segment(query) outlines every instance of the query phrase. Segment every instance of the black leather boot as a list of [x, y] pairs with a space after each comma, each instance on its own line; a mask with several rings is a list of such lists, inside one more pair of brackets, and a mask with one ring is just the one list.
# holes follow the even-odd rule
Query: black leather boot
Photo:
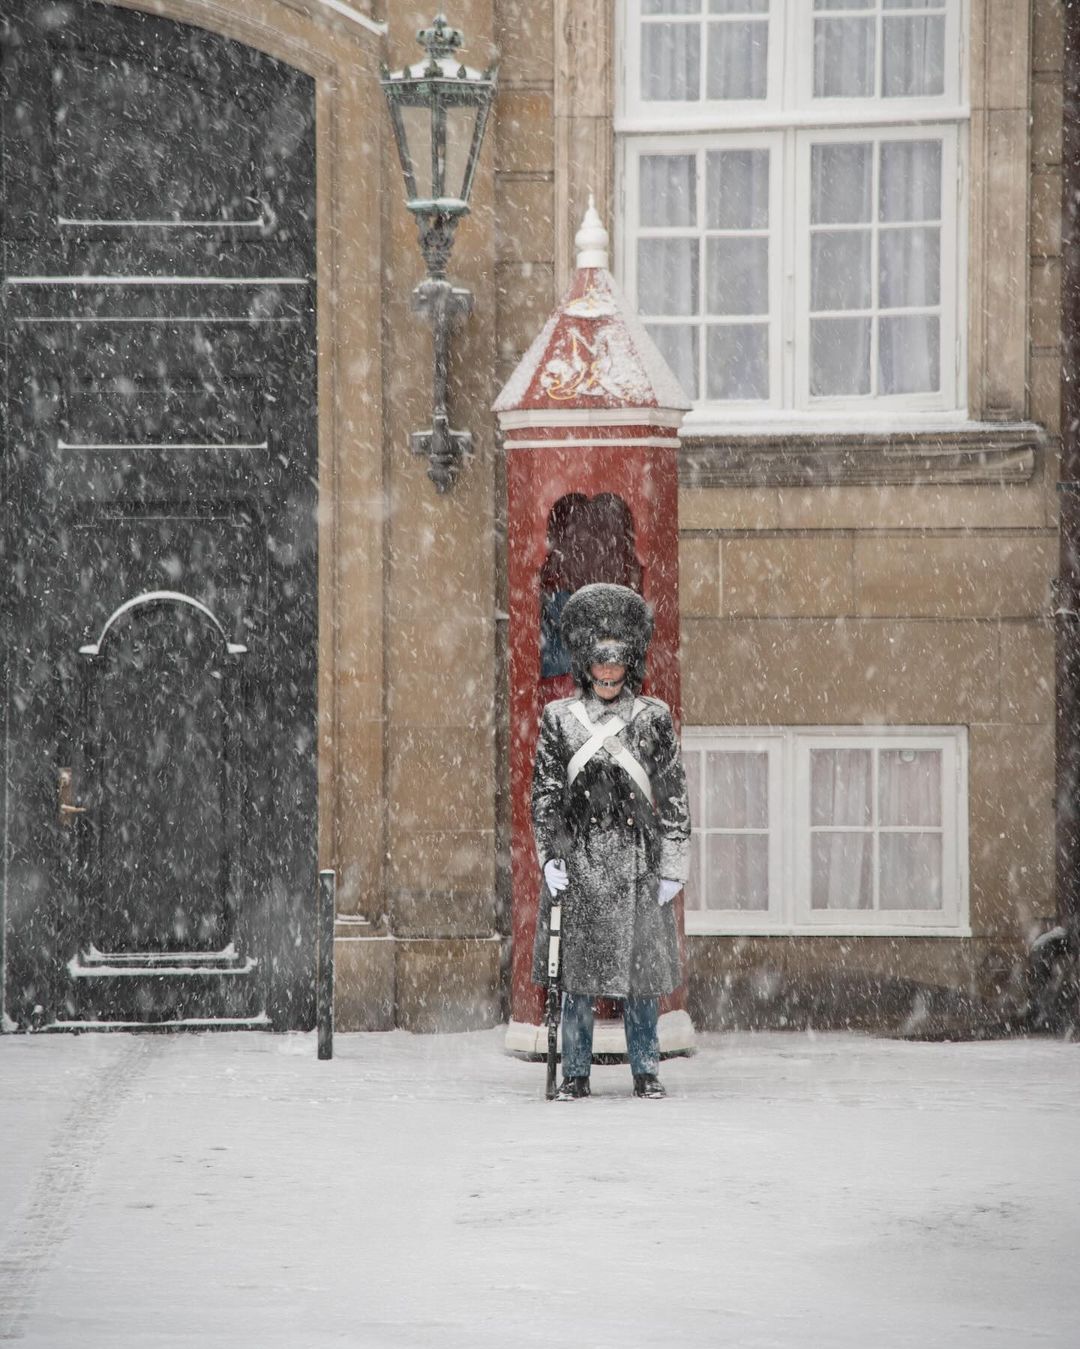
[[572, 1100], [584, 1098], [591, 1095], [590, 1080], [588, 1076], [568, 1076], [563, 1078], [555, 1098], [557, 1100]]
[[652, 1098], [661, 1098], [666, 1096], [666, 1091], [656, 1074], [642, 1074], [633, 1076], [633, 1093], [635, 1097]]

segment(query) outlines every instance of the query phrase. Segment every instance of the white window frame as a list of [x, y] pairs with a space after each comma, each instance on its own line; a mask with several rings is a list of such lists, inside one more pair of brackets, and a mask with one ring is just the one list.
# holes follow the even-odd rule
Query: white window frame
[[[703, 770], [705, 750], [766, 750], [769, 754], [769, 911], [686, 909], [685, 923], [687, 935], [806, 935], [964, 937], [971, 936], [968, 861], [968, 734], [965, 726], [934, 726], [739, 728], [712, 726], [684, 726], [683, 755], [701, 754]], [[941, 910], [812, 910], [810, 902], [810, 750], [818, 748], [898, 749], [937, 750], [942, 754], [942, 904]], [[704, 900], [706, 892], [706, 848], [699, 844], [698, 890]], [[693, 819], [694, 833], [703, 838], [704, 832]], [[877, 884], [877, 851], [875, 846], [875, 893]]]
[[[949, 278], [960, 278], [957, 240], [960, 208], [959, 190], [950, 192], [950, 185], [960, 184], [957, 128], [953, 125], [925, 123], [900, 127], [865, 126], [796, 132], [794, 147], [797, 213], [801, 228], [796, 229], [797, 249], [803, 265], [794, 265], [795, 297], [795, 332], [805, 335], [802, 343], [793, 343], [792, 375], [795, 381], [794, 405], [804, 411], [812, 408], [823, 414], [849, 410], [860, 403], [882, 415], [898, 407], [917, 412], [949, 410], [957, 406], [963, 361], [959, 339], [958, 302], [962, 287], [957, 285], [950, 296]], [[941, 292], [939, 305], [894, 311], [901, 315], [932, 311], [940, 315], [940, 390], [896, 395], [871, 394], [844, 397], [810, 396], [810, 364], [811, 228], [809, 216], [812, 146], [829, 142], [848, 143], [865, 142], [875, 145], [874, 197], [876, 201], [878, 181], [876, 146], [883, 142], [940, 140], [942, 145], [942, 183], [940, 253]], [[876, 320], [883, 311], [872, 308], [871, 381], [877, 382], [878, 326]], [[878, 241], [883, 223], [874, 217], [868, 223], [872, 231], [871, 279], [877, 275]]]
[[[784, 63], [783, 45], [776, 41], [781, 9], [786, 0], [773, 0], [766, 22], [768, 27], [767, 96], [760, 100], [709, 100], [703, 95], [697, 100], [644, 100], [640, 98], [640, 84], [631, 85], [628, 79], [618, 80], [617, 114], [641, 120], [649, 130], [684, 128], [692, 120], [706, 118], [710, 125], [719, 117], [727, 124], [731, 115], [754, 121], [764, 112], [778, 110]], [[640, 0], [620, 0], [615, 6], [617, 19], [623, 22], [621, 35], [626, 72], [639, 72], [641, 60], [641, 31], [644, 26], [657, 23], [671, 23], [699, 26], [705, 38], [706, 15], [641, 16]], [[763, 19], [760, 15], [729, 15], [731, 21]], [[702, 78], [705, 72], [705, 50], [702, 46]], [[712, 16], [713, 21], [724, 22], [723, 16]], [[709, 0], [703, 0], [703, 8], [707, 8]]]
[[[769, 399], [708, 401], [704, 383], [705, 354], [698, 350], [699, 395], [683, 425], [684, 434], [729, 433], [781, 425], [818, 427], [824, 425], [940, 427], [967, 424], [967, 198], [969, 122], [967, 32], [970, 0], [946, 0], [945, 77], [941, 95], [906, 98], [812, 98], [813, 7], [809, 0], [771, 0], [767, 100], [670, 102], [640, 99], [640, 0], [626, 0], [616, 6], [616, 39], [622, 62], [616, 85], [616, 175], [619, 183], [614, 262], [630, 302], [637, 304], [636, 244], [640, 214], [637, 161], [642, 153], [685, 153], [753, 144], [770, 146], [770, 270]], [[916, 394], [809, 397], [809, 313], [810, 251], [809, 144], [825, 139], [852, 140], [861, 138], [942, 139], [940, 389]], [[703, 345], [708, 321], [703, 311], [689, 319], [699, 325]], [[704, 23], [704, 16], [673, 16], [667, 21]], [[879, 4], [877, 52], [880, 69], [882, 12]], [[703, 253], [699, 283], [703, 293], [705, 269]]]
[[[904, 124], [914, 121], [964, 121], [970, 117], [968, 98], [969, 60], [967, 34], [970, 17], [970, 0], [943, 0], [946, 11], [945, 51], [957, 53], [957, 62], [946, 64], [942, 94], [892, 98], [814, 97], [812, 91], [813, 18], [812, 0], [770, 0], [769, 19], [768, 93], [765, 99], [723, 100], [645, 100], [640, 97], [640, 27], [643, 22], [704, 23], [706, 15], [641, 16], [640, 0], [619, 0], [615, 6], [617, 50], [622, 54], [616, 85], [614, 128], [617, 134], [661, 133], [670, 130], [687, 132], [769, 127], [890, 124]], [[817, 11], [818, 17], [834, 17], [834, 11]], [[785, 78], [785, 70], [794, 72], [794, 79]], [[911, 17], [921, 16], [921, 10], [912, 10]], [[878, 42], [878, 67], [882, 48]], [[785, 40], [775, 40], [779, 31]]]
[[882, 20], [886, 13], [893, 19], [923, 17], [927, 11], [917, 9], [884, 11], [880, 0], [872, 10], [815, 11], [811, 0], [786, 0], [788, 11], [795, 11], [787, 33], [797, 55], [802, 52], [804, 59], [792, 62], [788, 68], [798, 72], [795, 90], [798, 107], [812, 107], [823, 115], [835, 114], [847, 122], [867, 122], [887, 117], [891, 120], [907, 120], [896, 116], [896, 109], [917, 105], [920, 115], [934, 115], [932, 109], [952, 107], [960, 103], [964, 72], [964, 34], [968, 17], [967, 0], [940, 0], [933, 10], [945, 9], [945, 54], [957, 50], [961, 61], [953, 63], [946, 60], [942, 94], [905, 98], [814, 97], [813, 90], [814, 19], [840, 17], [875, 17], [877, 26], [875, 49], [875, 89], [880, 85], [883, 55]]
[[[706, 239], [726, 231], [708, 231], [705, 226], [705, 158], [707, 151], [721, 149], [770, 149], [769, 189], [770, 193], [769, 264], [768, 368], [771, 394], [769, 400], [726, 400], [708, 405], [746, 416], [764, 407], [782, 408], [783, 328], [784, 297], [782, 272], [775, 260], [784, 247], [783, 233], [772, 221], [771, 202], [781, 199], [783, 156], [776, 152], [780, 145], [779, 132], [747, 132], [731, 134], [719, 145], [714, 137], [700, 134], [679, 138], [674, 144], [678, 154], [694, 155], [697, 163], [697, 223], [695, 227], [641, 228], [640, 237], [694, 237], [700, 241], [697, 314], [656, 318], [642, 314], [642, 321], [651, 326], [695, 326], [699, 329], [698, 374], [700, 389], [704, 389], [708, 326], [758, 321], [760, 316], [709, 316], [705, 309]], [[627, 198], [639, 201], [640, 159], [651, 154], [672, 153], [673, 141], [664, 137], [645, 137], [635, 142], [635, 153], [625, 163]], [[636, 299], [638, 288], [636, 248], [629, 251], [623, 271], [625, 290]], [[747, 237], [757, 231], [730, 231]], [[703, 396], [698, 402], [709, 403]]]
[[[769, 900], [767, 910], [732, 910], [712, 912], [687, 908], [684, 913], [687, 934], [718, 930], [711, 925], [714, 919], [722, 918], [725, 932], [747, 933], [780, 930], [785, 922], [783, 879], [786, 863], [783, 855], [784, 833], [782, 814], [785, 739], [782, 731], [743, 732], [735, 731], [723, 733], [721, 738], [705, 731], [709, 728], [684, 727], [682, 743], [684, 757], [698, 755], [702, 805], [704, 801], [704, 782], [705, 754], [710, 750], [721, 749], [727, 752], [766, 753], [768, 763], [768, 836]], [[698, 839], [698, 892], [704, 900], [707, 854], [706, 838], [711, 834], [757, 832], [740, 830], [708, 829], [692, 820], [694, 834]]]

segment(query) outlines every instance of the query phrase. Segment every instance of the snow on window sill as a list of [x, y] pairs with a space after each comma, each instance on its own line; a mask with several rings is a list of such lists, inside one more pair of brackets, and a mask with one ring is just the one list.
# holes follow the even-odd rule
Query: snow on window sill
[[731, 405], [698, 402], [684, 418], [681, 429], [683, 435], [838, 434], [853, 433], [876, 434], [903, 434], [996, 428], [1015, 425], [1033, 425], [1028, 423], [983, 422], [969, 418], [965, 411], [943, 411], [936, 409], [886, 410], [880, 407], [843, 410], [832, 408], [813, 411], [799, 411], [756, 406], [744, 402]]

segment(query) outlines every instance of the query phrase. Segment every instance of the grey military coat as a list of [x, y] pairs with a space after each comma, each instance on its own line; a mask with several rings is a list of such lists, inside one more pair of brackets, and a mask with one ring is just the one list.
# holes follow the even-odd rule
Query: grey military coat
[[[553, 857], [566, 861], [570, 885], [562, 893], [562, 987], [566, 992], [617, 997], [663, 995], [681, 983], [679, 942], [673, 903], [658, 906], [659, 879], [686, 881], [689, 874], [690, 825], [685, 774], [670, 710], [659, 698], [639, 697], [640, 710], [632, 717], [635, 695], [627, 688], [609, 703], [592, 692], [547, 704], [543, 714], [533, 775], [532, 808], [534, 835], [541, 869]], [[615, 714], [628, 723], [616, 738], [632, 752], [648, 775], [654, 804], [605, 748], [598, 751], [570, 785], [567, 774], [571, 759], [592, 734], [571, 710], [580, 701], [594, 726]], [[542, 883], [533, 961], [533, 981], [546, 984], [551, 895]]]

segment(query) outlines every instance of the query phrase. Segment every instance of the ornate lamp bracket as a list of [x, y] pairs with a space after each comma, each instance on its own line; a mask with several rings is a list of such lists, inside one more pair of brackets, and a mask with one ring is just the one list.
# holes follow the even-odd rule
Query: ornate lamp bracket
[[473, 310], [473, 295], [468, 289], [457, 287], [444, 278], [428, 277], [412, 291], [412, 310], [427, 319], [433, 330], [433, 409], [431, 427], [410, 434], [410, 445], [413, 453], [427, 456], [430, 461], [428, 473], [437, 490], [442, 494], [452, 487], [464, 457], [472, 452], [472, 433], [450, 428], [446, 402], [449, 335]]

